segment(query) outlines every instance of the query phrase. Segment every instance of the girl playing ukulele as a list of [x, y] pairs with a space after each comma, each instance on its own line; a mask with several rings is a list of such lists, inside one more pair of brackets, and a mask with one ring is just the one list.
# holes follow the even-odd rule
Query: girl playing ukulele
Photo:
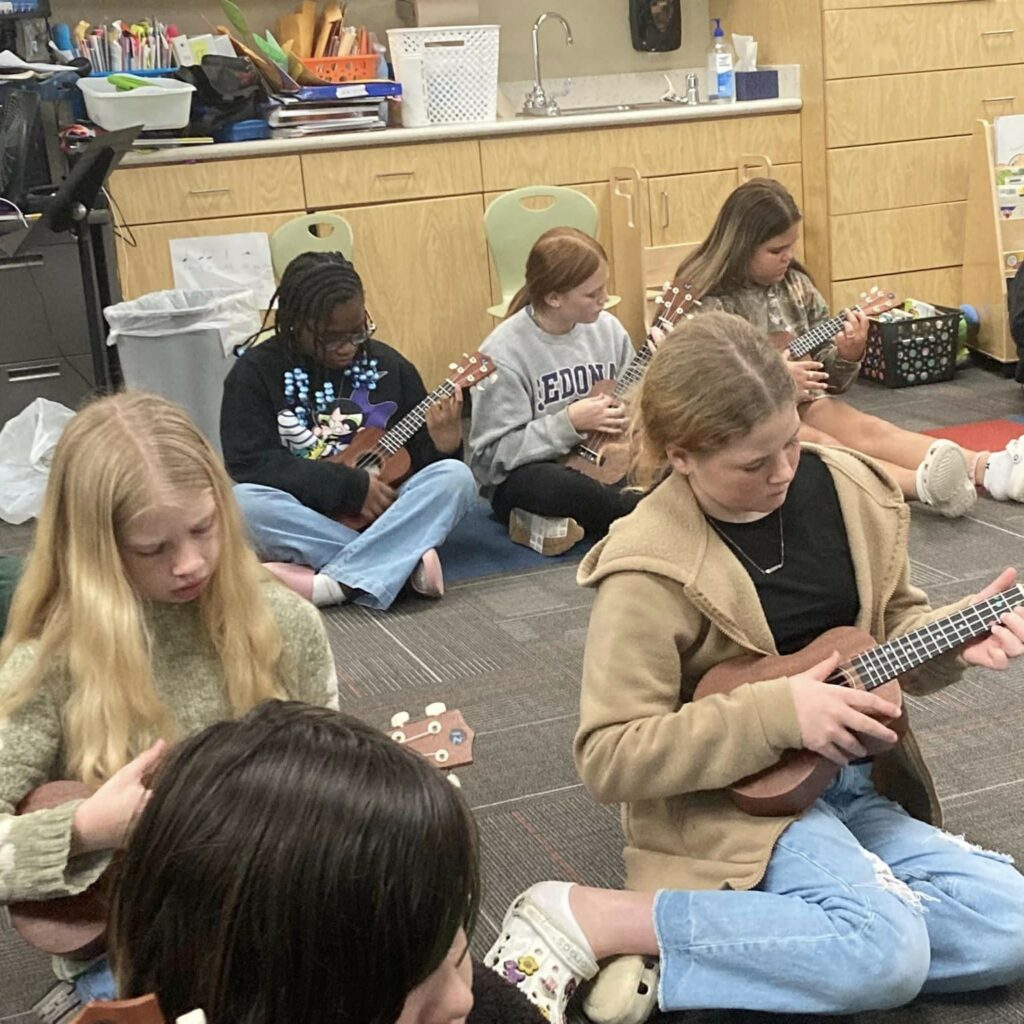
[[[70, 421], [57, 446], [33, 546], [13, 600], [0, 655], [0, 901], [46, 900], [81, 893], [101, 876], [146, 796], [142, 775], [159, 758], [163, 744], [244, 712], [272, 695], [336, 705], [338, 680], [319, 613], [265, 573], [248, 547], [229, 480], [218, 457], [182, 410], [157, 396], [127, 393], [94, 401]], [[14, 817], [15, 805], [43, 782], [70, 778], [97, 787], [91, 797]], [[64, 962], [64, 975], [76, 977], [83, 999], [110, 995], [109, 971], [102, 960], [96, 965]]]
[[[832, 626], [856, 625], [880, 642], [941, 618], [910, 580], [907, 546], [909, 510], [893, 483], [870, 460], [845, 450], [800, 445], [795, 385], [783, 359], [759, 333], [737, 317], [715, 312], [687, 322], [659, 347], [646, 374], [635, 409], [639, 422], [638, 483], [655, 489], [584, 558], [578, 579], [596, 590], [586, 644], [575, 759], [583, 782], [601, 802], [622, 804], [628, 891], [616, 893], [550, 882], [529, 890], [512, 905], [486, 963], [515, 977], [561, 1021], [563, 1002], [548, 996], [543, 980], [571, 968], [577, 981], [596, 971], [596, 961], [624, 952], [644, 955], [615, 961], [600, 974], [583, 1007], [592, 1021], [642, 1021], [652, 1009], [734, 1008], [819, 1016], [898, 1006], [925, 992], [978, 990], [1024, 977], [1024, 881], [1006, 856], [986, 851], [937, 829], [938, 804], [930, 776], [910, 731], [901, 739], [882, 720], [900, 712], [877, 693], [822, 683], [839, 661], [835, 654], [808, 669], [693, 701], [694, 687], [707, 671], [736, 656], [792, 653]], [[822, 796], [799, 815], [753, 816], [733, 805], [727, 787], [774, 764], [791, 748], [806, 748], [841, 767]], [[966, 664], [999, 670], [1024, 651], [1024, 618], [1019, 607], [993, 624], [989, 633], [928, 664], [913, 683], [924, 688], [954, 681]], [[987, 598], [1013, 584], [1009, 569], [977, 597]], [[531, 954], [545, 962], [528, 976], [519, 958]]]
[[640, 496], [623, 489], [623, 481], [609, 487], [559, 463], [589, 433], [597, 430], [614, 437], [623, 434], [627, 417], [624, 404], [607, 395], [587, 396], [598, 380], [614, 380], [635, 354], [627, 333], [617, 319], [604, 310], [609, 266], [603, 249], [593, 238], [573, 228], [561, 227], [548, 230], [538, 239], [527, 258], [525, 286], [512, 302], [508, 318], [492, 332], [480, 349], [494, 360], [499, 372], [490, 387], [473, 397], [470, 464], [498, 519], [509, 526], [511, 540], [553, 555], [564, 552], [584, 536], [603, 537], [612, 521], [632, 510]]
[[[461, 460], [461, 391], [429, 407], [425, 426], [407, 442], [414, 475], [395, 489], [371, 472], [328, 461], [346, 448], [361, 427], [383, 428], [405, 416], [425, 398], [426, 391], [417, 369], [395, 349], [373, 337], [375, 327], [367, 312], [362, 283], [353, 266], [339, 253], [306, 253], [295, 258], [284, 271], [277, 294], [276, 336], [247, 350], [226, 377], [221, 414], [221, 444], [252, 539], [271, 570], [296, 591], [321, 606], [351, 601], [374, 608], [387, 609], [406, 584], [425, 597], [441, 597], [445, 589], [437, 549], [477, 498], [472, 474]], [[372, 522], [361, 534], [334, 518], [343, 513], [361, 513]]]
[[[977, 499], [976, 484], [997, 500], [1024, 501], [1024, 443], [1013, 439], [1002, 452], [964, 450], [952, 442], [918, 434], [858, 410], [841, 400], [815, 400], [844, 392], [856, 379], [867, 338], [867, 320], [860, 312], [849, 312], [842, 333], [808, 359], [788, 363], [800, 394], [801, 440], [844, 445], [878, 459], [895, 479], [907, 500], [918, 500], [946, 516], [955, 518], [969, 511]], [[677, 281], [687, 280], [702, 296], [703, 311], [721, 310], [742, 316], [762, 332], [800, 336], [829, 316], [824, 300], [794, 255], [801, 215], [790, 193], [776, 180], [760, 178], [742, 184], [727, 198], [707, 238], [677, 269]]]

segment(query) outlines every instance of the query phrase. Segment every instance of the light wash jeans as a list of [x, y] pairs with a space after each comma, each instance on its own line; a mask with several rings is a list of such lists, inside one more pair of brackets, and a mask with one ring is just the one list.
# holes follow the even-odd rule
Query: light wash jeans
[[98, 1000], [108, 1001], [116, 998], [116, 988], [109, 962], [106, 955], [95, 962], [85, 971], [74, 978], [75, 989], [79, 999], [83, 1005], [91, 1001]]
[[264, 561], [279, 561], [306, 565], [360, 592], [354, 602], [376, 609], [386, 609], [391, 605], [427, 550], [439, 547], [476, 501], [476, 485], [470, 469], [460, 461], [448, 459], [431, 464], [417, 472], [399, 488], [397, 500], [363, 532], [357, 532], [306, 506], [289, 493], [263, 485], [239, 484], [233, 487], [256, 551]]
[[661, 952], [660, 1004], [663, 1009], [730, 1008], [789, 1013], [848, 1013], [903, 1005], [921, 992], [969, 991], [1008, 983], [1024, 976], [1024, 880], [1006, 856], [986, 851], [910, 817], [899, 806], [877, 794], [869, 778], [870, 764], [846, 767], [819, 800], [781, 835], [759, 888], [749, 891], [660, 891], [655, 900], [654, 921]]

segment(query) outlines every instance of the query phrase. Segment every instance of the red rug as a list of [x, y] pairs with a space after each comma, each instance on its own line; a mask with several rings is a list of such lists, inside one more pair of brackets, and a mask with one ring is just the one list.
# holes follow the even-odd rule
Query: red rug
[[997, 451], [1003, 449], [1009, 440], [1024, 435], [1024, 423], [1008, 419], [990, 420], [929, 429], [922, 432], [928, 435], [951, 440], [967, 449], [977, 451]]

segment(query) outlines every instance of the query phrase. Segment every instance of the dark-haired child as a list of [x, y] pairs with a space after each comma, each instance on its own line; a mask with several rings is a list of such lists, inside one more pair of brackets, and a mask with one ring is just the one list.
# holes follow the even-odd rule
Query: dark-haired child
[[[287, 584], [320, 606], [350, 601], [386, 610], [406, 584], [425, 597], [441, 597], [444, 583], [436, 550], [475, 501], [475, 483], [461, 456], [461, 394], [433, 405], [426, 415], [426, 425], [407, 442], [414, 474], [395, 490], [370, 472], [326, 461], [346, 448], [361, 427], [390, 428], [422, 401], [427, 393], [417, 369], [395, 349], [374, 338], [374, 325], [366, 310], [362, 283], [353, 266], [339, 253], [306, 253], [287, 266], [277, 292], [276, 335], [245, 352], [226, 378], [221, 414], [221, 447], [254, 543], [267, 565]], [[332, 516], [359, 512], [373, 521], [361, 534], [341, 524]]]

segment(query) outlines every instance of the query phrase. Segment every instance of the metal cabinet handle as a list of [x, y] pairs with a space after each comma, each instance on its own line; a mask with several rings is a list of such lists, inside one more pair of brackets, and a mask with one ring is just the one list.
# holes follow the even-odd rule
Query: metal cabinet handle
[[980, 33], [981, 37], [1004, 36], [1015, 34], [1015, 28], [1005, 28], [1007, 29], [993, 30], [985, 30]]
[[227, 193], [231, 191], [231, 187], [215, 187], [217, 188], [195, 189], [189, 189], [189, 195], [202, 195], [222, 193]]
[[50, 364], [39, 364], [28, 366], [15, 367], [7, 370], [8, 383], [21, 383], [38, 380], [57, 378], [61, 376], [59, 363]]
[[34, 253], [10, 257], [0, 256], [0, 271], [9, 270], [16, 270], [44, 266], [44, 256], [40, 253]]
[[1007, 95], [1005, 96], [986, 97], [982, 99], [982, 103], [1012, 102], [1016, 99], [1015, 95]]
[[376, 175], [377, 178], [382, 179], [389, 178], [410, 177], [414, 176], [415, 171], [409, 170], [410, 171], [378, 172]]
[[670, 219], [669, 196], [666, 190], [662, 190], [661, 194], [662, 210], [662, 228], [668, 228], [670, 223]]

